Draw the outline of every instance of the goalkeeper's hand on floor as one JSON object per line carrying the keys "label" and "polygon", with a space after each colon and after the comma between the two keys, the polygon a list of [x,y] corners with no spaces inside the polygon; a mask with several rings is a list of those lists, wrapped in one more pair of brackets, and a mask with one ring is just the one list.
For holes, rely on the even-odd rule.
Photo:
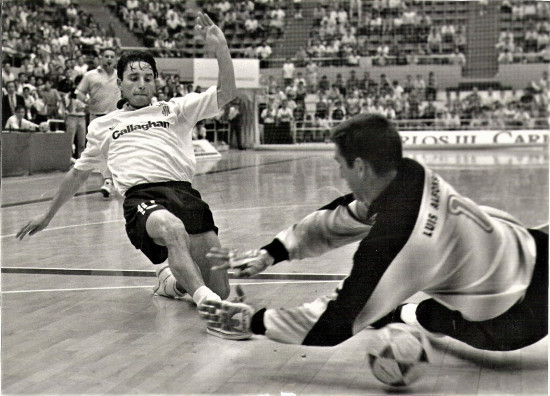
{"label": "goalkeeper's hand on floor", "polygon": [[[220,338],[237,339],[241,339],[245,336],[251,337],[252,333],[250,328],[252,317],[254,313],[254,309],[249,305],[242,303],[237,303],[226,301],[216,301],[206,300],[199,305],[198,309],[200,317],[207,322],[208,329],[213,329],[222,334],[227,334],[227,338],[219,334]],[[243,337],[238,337],[240,335]]]}

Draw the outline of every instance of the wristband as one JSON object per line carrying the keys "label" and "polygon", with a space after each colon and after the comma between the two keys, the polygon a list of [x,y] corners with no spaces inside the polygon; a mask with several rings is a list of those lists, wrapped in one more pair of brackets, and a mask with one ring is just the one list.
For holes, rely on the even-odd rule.
{"label": "wristband", "polygon": [[252,333],[260,335],[265,335],[266,331],[266,329],[263,321],[266,310],[266,308],[263,308],[255,313],[252,317],[250,328],[252,332]]}

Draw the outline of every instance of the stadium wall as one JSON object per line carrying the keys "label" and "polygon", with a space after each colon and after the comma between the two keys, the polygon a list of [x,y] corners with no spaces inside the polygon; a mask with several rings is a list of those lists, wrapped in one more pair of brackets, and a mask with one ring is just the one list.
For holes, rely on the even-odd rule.
{"label": "stadium wall", "polygon": [[[462,84],[471,83],[477,81],[463,77],[461,67],[457,65],[413,65],[377,67],[371,66],[369,58],[362,58],[359,67],[320,67],[318,72],[319,78],[326,74],[330,81],[335,79],[337,74],[341,74],[344,80],[348,78],[351,70],[355,70],[356,76],[360,79],[367,70],[373,79],[378,80],[381,74],[386,74],[391,80],[396,79],[403,83],[408,74],[414,76],[420,74],[426,77],[430,71],[434,73],[439,89],[455,88]],[[527,64],[504,64],[499,66],[499,70],[495,77],[481,80],[485,82],[490,81],[498,82],[504,86],[516,89],[523,89],[534,80],[539,80],[544,70],[548,71],[550,67],[549,63],[531,63]],[[194,81],[193,59],[169,58],[156,58],[159,71],[170,73],[178,73],[182,81]],[[261,79],[267,79],[270,75],[280,79],[282,73],[282,68],[269,68],[260,70]],[[296,68],[296,72],[302,72],[305,77],[305,68]]]}
{"label": "stadium wall", "polygon": [[18,176],[44,172],[49,171],[68,171],[71,165],[72,147],[71,135],[62,131],[55,132],[3,132],[1,141],[2,151],[2,176]]}

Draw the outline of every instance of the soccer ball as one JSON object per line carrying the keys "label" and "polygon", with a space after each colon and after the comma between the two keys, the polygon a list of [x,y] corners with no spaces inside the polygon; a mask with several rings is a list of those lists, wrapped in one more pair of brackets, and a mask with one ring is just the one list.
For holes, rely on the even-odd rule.
{"label": "soccer ball", "polygon": [[422,374],[428,361],[430,344],[421,330],[402,323],[394,323],[386,326],[377,332],[377,338],[375,346],[368,351],[368,359],[373,375],[380,381],[388,385],[395,386],[404,386],[409,385],[417,380]]}

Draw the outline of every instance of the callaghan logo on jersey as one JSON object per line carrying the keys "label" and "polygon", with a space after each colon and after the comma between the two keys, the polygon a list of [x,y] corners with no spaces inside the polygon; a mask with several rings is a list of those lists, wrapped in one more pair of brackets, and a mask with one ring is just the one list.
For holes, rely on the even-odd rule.
{"label": "callaghan logo on jersey", "polygon": [[130,125],[123,129],[119,130],[115,130],[112,134],[112,138],[115,140],[121,136],[128,133],[138,130],[147,130],[154,127],[159,128],[169,128],[169,122],[165,121],[149,121],[143,124]]}

